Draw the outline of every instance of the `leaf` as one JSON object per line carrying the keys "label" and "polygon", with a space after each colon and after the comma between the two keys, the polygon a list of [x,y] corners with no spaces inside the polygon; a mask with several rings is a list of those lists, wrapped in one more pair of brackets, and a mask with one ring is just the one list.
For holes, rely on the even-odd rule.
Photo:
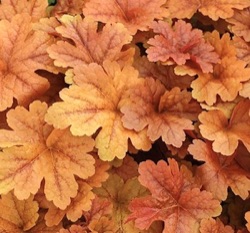
{"label": "leaf", "polygon": [[242,88],[242,82],[249,80],[250,74],[250,69],[246,68],[246,63],[243,61],[236,58],[235,53],[235,49],[230,41],[228,34],[224,35],[220,40],[218,32],[214,31],[213,33],[207,35],[207,38],[210,43],[215,46],[216,52],[220,55],[221,61],[220,63],[215,65],[213,73],[205,74],[199,74],[197,79],[192,82],[191,86],[193,89],[192,96],[200,102],[205,101],[208,105],[213,105],[216,101],[217,94],[224,101],[233,101],[237,96],[239,92]]}
{"label": "leaf", "polygon": [[37,31],[33,32],[31,29],[32,25],[30,16],[26,14],[15,15],[10,22],[6,20],[1,20],[0,23],[0,64],[0,112],[13,105],[13,98],[17,99],[19,105],[29,104],[32,100],[42,94],[48,89],[49,85],[48,81],[35,73],[35,71],[39,69],[51,71],[54,71],[52,61],[46,52],[47,47],[52,43],[52,39],[45,33]]}
{"label": "leaf", "polygon": [[241,10],[245,8],[250,6],[250,4],[248,0],[229,0],[231,1],[225,0],[205,0],[201,1],[197,0],[182,0],[178,1],[178,5],[174,0],[169,0],[166,5],[169,9],[170,17],[173,18],[183,19],[184,18],[188,18],[190,19],[197,10],[202,13],[202,14],[210,17],[211,18],[215,21],[216,21],[220,18],[224,19],[232,17],[234,13],[234,9],[238,9]]}
{"label": "leaf", "polygon": [[138,176],[138,165],[134,159],[128,155],[127,154],[123,160],[121,165],[116,167],[114,165],[110,171],[110,173],[113,173],[118,175],[125,181],[126,181],[131,178]]}
{"label": "leaf", "polygon": [[125,66],[122,70],[116,62],[105,61],[103,67],[94,63],[87,65],[77,66],[74,71],[75,75],[74,80],[76,84],[60,92],[60,96],[63,101],[53,104],[46,116],[46,121],[56,127],[62,129],[70,126],[70,131],[75,135],[92,135],[98,131],[97,135],[95,139],[99,157],[103,160],[112,161],[116,156],[120,159],[124,158],[128,149],[128,138],[137,149],[148,150],[152,144],[147,137],[145,132],[138,133],[132,130],[129,130],[123,127],[121,120],[122,115],[120,111],[119,103],[125,90],[130,88],[139,81],[137,72],[132,66]]}
{"label": "leaf", "polygon": [[170,90],[175,87],[179,87],[180,89],[184,89],[189,88],[192,81],[193,81],[194,77],[188,75],[180,76],[175,74],[174,70],[174,66],[168,66],[157,63],[153,63],[148,60],[146,56],[140,57],[139,55],[135,60],[133,65],[139,72],[140,76],[145,78],[149,77],[153,77],[154,79],[158,79],[163,83],[167,90]]}
{"label": "leaf", "polygon": [[236,149],[238,145],[239,140],[243,142],[248,151],[250,151],[250,143],[249,130],[250,118],[249,114],[250,106],[250,100],[246,99],[239,102],[235,107],[232,113],[231,117],[229,121],[222,111],[218,110],[214,110],[207,112],[203,112],[199,115],[199,119],[202,124],[199,126],[202,136],[207,139],[213,141],[212,147],[214,151],[228,156],[233,154]]}
{"label": "leaf", "polygon": [[247,172],[242,169],[238,164],[237,160],[234,159],[234,156],[226,157],[218,153],[215,153],[212,149],[212,145],[208,142],[204,142],[200,140],[194,140],[192,144],[188,148],[189,153],[193,155],[195,159],[201,161],[206,162],[197,168],[196,175],[201,178],[201,182],[205,190],[209,191],[219,200],[225,201],[228,194],[227,190],[229,186],[235,194],[235,195],[239,195],[242,199],[246,199],[248,197],[250,189],[250,180],[247,176]]}
{"label": "leaf", "polygon": [[184,65],[189,61],[192,70],[192,66],[196,66],[200,69],[205,73],[213,72],[213,63],[217,63],[219,61],[218,56],[214,51],[214,47],[204,41],[203,35],[201,30],[197,29],[192,29],[191,24],[184,22],[186,21],[178,20],[172,27],[166,22],[162,21],[154,22],[152,25],[153,31],[158,34],[153,38],[149,39],[148,44],[152,46],[145,51],[147,52],[149,61],[153,62],[160,61],[165,63],[170,62],[175,63],[179,65]]}
{"label": "leaf", "polygon": [[68,230],[66,229],[62,229],[57,233],[87,233],[86,229],[83,227],[79,225],[71,225],[69,229]]}
{"label": "leaf", "polygon": [[25,0],[21,1],[19,0],[1,0],[0,9],[0,19],[5,19],[10,21],[15,15],[25,13],[31,16],[33,22],[34,21],[39,21],[39,19],[46,17],[46,11],[45,11],[48,4],[48,0]]}
{"label": "leaf", "polygon": [[161,7],[165,2],[165,0],[143,0],[139,1],[127,0],[105,0],[105,7],[97,7],[101,4],[101,0],[92,0],[87,2],[83,10],[83,14],[87,17],[91,17],[98,21],[105,23],[116,23],[118,22],[123,24],[130,31],[131,35],[136,34],[137,30],[144,31],[149,30],[150,25],[154,19],[162,19],[163,17],[167,17],[167,13],[165,9]]}
{"label": "leaf", "polygon": [[225,226],[218,217],[215,221],[215,219],[209,218],[211,219],[203,219],[201,222],[200,233],[234,233],[234,231],[232,227],[228,225]]}
{"label": "leaf", "polygon": [[75,222],[82,217],[82,213],[90,210],[92,206],[92,202],[95,196],[92,190],[95,187],[100,187],[102,183],[108,179],[108,175],[107,171],[109,167],[109,164],[98,159],[96,159],[95,164],[95,174],[86,180],[78,180],[78,191],[76,197],[72,198],[70,203],[66,209],[62,210],[51,203],[49,205],[49,209],[45,216],[47,226],[58,225],[62,220],[65,215],[69,221]]}
{"label": "leaf", "polygon": [[[121,231],[125,233],[140,233],[141,231],[136,228],[132,222],[128,223],[125,221],[129,213],[128,206],[129,202],[136,197],[139,197],[144,195],[147,193],[145,188],[140,185],[136,177],[128,179],[125,183],[122,178],[115,174],[111,174],[108,180],[103,184],[101,188],[96,189],[95,192],[99,198],[103,198],[111,202],[113,206],[112,214],[111,216],[114,222],[116,227]],[[152,229],[144,232],[151,233]],[[160,230],[157,232],[161,232]]]}
{"label": "leaf", "polygon": [[189,181],[185,177],[183,173],[179,168],[177,162],[173,159],[168,159],[169,165],[161,159],[156,165],[150,160],[140,163],[139,168],[139,174],[140,172],[139,180],[142,185],[148,188],[151,193],[152,194],[141,198],[134,198],[130,203],[129,208],[132,213],[127,220],[135,220],[135,224],[138,228],[147,230],[152,223],[159,220],[164,221],[165,226],[163,232],[166,233],[172,233],[174,232],[179,233],[183,232],[190,233],[198,232],[198,224],[201,219],[217,216],[221,213],[221,209],[219,201],[213,199],[212,194],[206,191],[202,191],[198,188],[191,187]]}
{"label": "leaf", "polygon": [[74,67],[78,65],[87,64],[95,62],[101,65],[103,61],[107,59],[113,61],[123,61],[124,58],[126,62],[127,61],[124,55],[130,53],[131,50],[127,51],[122,51],[122,47],[126,44],[128,44],[132,39],[127,30],[123,25],[119,23],[115,24],[107,24],[101,29],[103,30],[98,30],[98,23],[95,21],[86,18],[82,19],[79,15],[74,17],[69,15],[65,15],[60,18],[60,20],[63,25],[56,28],[56,31],[61,34],[63,38],[72,40],[71,41],[65,40],[61,40],[51,46],[48,50],[49,56],[55,60],[54,62],[56,66],[61,67]]}
{"label": "leaf", "polygon": [[14,232],[17,233],[22,233],[24,232],[20,229],[14,224],[4,219],[0,218],[0,231],[4,233]]}
{"label": "leaf", "polygon": [[250,13],[250,7],[240,11],[238,10],[235,11],[233,17],[230,18],[225,21],[229,22],[231,25],[232,23],[231,30],[234,34],[235,35],[239,37],[243,37],[246,42],[250,42],[250,28],[249,30],[250,25],[249,21]]}
{"label": "leaf", "polygon": [[85,182],[78,182],[78,189],[77,196],[74,198],[66,209],[62,210],[51,203],[51,204],[48,211],[45,216],[46,224],[46,225],[50,227],[56,225],[58,225],[62,220],[65,215],[69,221],[76,222],[81,216],[82,218],[82,211],[88,211],[91,207],[91,202],[94,198],[94,195],[92,191],[91,193],[92,187]]}
{"label": "leaf", "polygon": [[118,229],[115,225],[113,221],[106,217],[102,217],[98,220],[92,220],[88,226],[88,228],[91,232],[96,233],[102,232],[103,233],[115,233],[119,230]]}
{"label": "leaf", "polygon": [[1,130],[0,135],[7,133],[11,136],[20,138],[20,142],[17,146],[14,139],[13,146],[4,149],[0,154],[0,193],[3,194],[8,192],[13,189],[15,195],[20,200],[28,198],[30,194],[36,194],[43,178],[45,181],[45,194],[48,201],[52,201],[59,208],[64,209],[69,205],[71,197],[76,197],[78,187],[74,174],[83,179],[85,179],[94,174],[94,158],[87,153],[93,149],[94,141],[88,137],[76,137],[71,135],[68,129],[62,130],[55,129],[44,122],[44,116],[47,110],[47,104],[36,101],[29,106],[29,111],[22,107],[18,107],[8,112],[7,116],[9,126],[14,130]]}
{"label": "leaf", "polygon": [[249,211],[245,213],[245,218],[247,222],[246,226],[249,231],[250,231],[250,211]]}
{"label": "leaf", "polygon": [[185,135],[184,130],[192,130],[193,127],[191,119],[196,119],[200,108],[197,103],[192,101],[190,93],[185,90],[181,91],[177,86],[169,91],[167,91],[163,85],[157,80],[146,78],[140,83],[129,89],[125,94],[121,102],[121,111],[124,115],[122,119],[124,126],[129,129],[133,129],[139,132],[146,128],[147,130],[147,134],[152,141],[154,141],[161,137],[165,143],[180,147],[185,139]]}
{"label": "leaf", "polygon": [[24,230],[24,231],[28,230],[34,226],[39,216],[37,212],[38,212],[39,207],[37,202],[33,201],[33,197],[31,196],[26,200],[21,201],[16,198],[12,192],[9,193],[5,195],[4,196],[3,194],[0,200],[0,208],[1,210],[0,215],[0,219],[3,219],[15,225],[20,229]]}
{"label": "leaf", "polygon": [[244,41],[244,40],[239,37],[234,36],[233,41],[233,43],[236,49],[237,53],[237,57],[242,60],[246,62],[248,64],[250,64],[250,42],[248,42],[248,43]]}

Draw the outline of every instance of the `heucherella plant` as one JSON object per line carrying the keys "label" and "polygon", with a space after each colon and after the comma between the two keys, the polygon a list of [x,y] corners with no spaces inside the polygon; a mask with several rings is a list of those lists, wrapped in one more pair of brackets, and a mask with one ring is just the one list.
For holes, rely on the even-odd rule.
{"label": "heucherella plant", "polygon": [[0,232],[13,233],[233,233],[250,233],[250,22],[250,0],[139,0],[0,0],[0,216]]}

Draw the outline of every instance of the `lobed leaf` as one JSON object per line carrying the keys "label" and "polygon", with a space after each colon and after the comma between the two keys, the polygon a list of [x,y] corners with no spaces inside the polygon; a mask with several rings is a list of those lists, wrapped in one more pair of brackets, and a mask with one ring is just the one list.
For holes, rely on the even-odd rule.
{"label": "lobed leaf", "polygon": [[230,120],[228,121],[227,117],[219,110],[214,110],[207,112],[203,112],[199,115],[199,119],[201,123],[200,128],[201,133],[203,137],[209,140],[213,141],[212,147],[214,151],[228,156],[233,154],[237,147],[240,139],[243,143],[249,152],[250,150],[250,139],[248,129],[250,122],[249,109],[250,111],[250,100],[246,99],[239,102],[235,107],[232,113]]}
{"label": "lobed leaf", "polygon": [[46,116],[46,121],[52,124],[57,128],[65,128],[69,126],[72,133],[79,136],[88,135],[92,135],[99,130],[95,139],[99,157],[103,160],[111,161],[116,157],[123,159],[128,149],[128,138],[136,148],[145,150],[149,149],[151,144],[144,131],[139,133],[132,130],[127,129],[123,127],[121,120],[122,115],[119,109],[119,102],[123,95],[124,91],[132,87],[139,80],[137,71],[132,66],[125,66],[122,70],[116,62],[105,61],[103,67],[94,63],[88,65],[76,67],[74,80],[77,85],[73,85],[68,89],[63,89],[60,93],[63,102],[59,102],[52,105]]}
{"label": "lobed leaf", "polygon": [[[8,148],[2,149],[0,161],[0,193],[5,194],[14,188],[14,193],[18,199],[24,199],[28,198],[30,194],[36,194],[43,178],[45,181],[45,186],[44,190],[47,200],[53,201],[56,206],[63,209],[70,203],[70,198],[76,196],[78,187],[74,175],[80,176],[78,177],[85,179],[94,174],[94,160],[92,156],[87,153],[93,149],[94,141],[88,137],[76,137],[71,135],[68,129],[62,130],[55,129],[44,122],[44,118],[47,108],[46,104],[36,101],[30,105],[29,111],[22,107],[18,107],[14,110],[9,111],[7,115],[12,129],[9,134],[16,135],[20,138],[21,144],[15,146],[15,142]],[[31,133],[27,135],[27,128]]]}
{"label": "lobed leaf", "polygon": [[185,184],[189,183],[188,180],[185,180],[184,173],[180,170],[176,161],[169,159],[169,165],[163,161],[159,161],[156,165],[151,161],[142,162],[139,166],[139,174],[140,172],[139,180],[141,184],[147,187],[152,194],[141,198],[134,198],[130,203],[129,208],[132,213],[128,218],[128,220],[135,220],[135,224],[138,228],[147,230],[152,223],[159,220],[164,221],[165,226],[163,232],[168,233],[176,232],[177,233],[185,232],[190,233],[198,232],[198,224],[201,219],[205,219],[214,216],[219,216],[221,209],[219,202],[213,198],[211,193],[199,189]]}
{"label": "lobed leaf", "polygon": [[83,10],[83,14],[87,17],[91,17],[98,21],[105,23],[122,23],[130,31],[131,35],[136,34],[137,30],[145,31],[149,30],[149,26],[154,19],[161,19],[167,16],[167,11],[161,6],[166,2],[163,0],[143,0],[139,1],[127,0],[105,0],[105,7],[100,8],[99,5],[101,4],[100,0],[92,0],[87,2]]}
{"label": "lobed leaf", "polygon": [[[101,65],[104,60],[118,61],[120,60],[125,62],[127,58],[126,58],[125,54],[130,54],[130,51],[122,51],[122,47],[126,44],[128,44],[132,39],[127,30],[123,25],[119,23],[115,24],[107,24],[101,29],[103,30],[98,30],[98,23],[90,19],[82,19],[80,15],[75,16],[65,15],[60,18],[62,26],[57,27],[56,30],[65,40],[60,40],[55,44],[52,45],[48,50],[49,56],[55,60],[54,62],[56,66],[61,67],[74,67],[78,65],[93,63],[97,63]],[[70,39],[73,43],[72,43],[66,39]]]}
{"label": "lobed leaf", "polygon": [[184,22],[186,21],[179,20],[171,27],[167,22],[161,21],[152,23],[152,27],[154,32],[158,34],[153,38],[149,39],[148,44],[152,46],[145,51],[147,52],[149,61],[153,62],[160,61],[165,63],[169,62],[178,64],[179,65],[185,65],[188,61],[192,64],[188,66],[196,66],[204,73],[208,73],[213,71],[213,64],[219,62],[218,56],[214,51],[214,47],[204,41],[203,35],[201,30],[197,29],[192,29],[191,24]]}
{"label": "lobed leaf", "polygon": [[226,200],[228,194],[227,190],[229,186],[235,194],[240,196],[242,199],[246,199],[250,190],[250,180],[247,176],[247,172],[239,166],[238,161],[233,157],[235,156],[226,157],[218,153],[215,153],[212,149],[212,145],[208,142],[204,142],[200,140],[194,140],[192,144],[188,148],[189,153],[193,155],[195,159],[200,161],[204,161],[205,163],[197,168],[196,173],[199,178],[200,176],[201,182],[205,190],[209,191],[219,200]]}

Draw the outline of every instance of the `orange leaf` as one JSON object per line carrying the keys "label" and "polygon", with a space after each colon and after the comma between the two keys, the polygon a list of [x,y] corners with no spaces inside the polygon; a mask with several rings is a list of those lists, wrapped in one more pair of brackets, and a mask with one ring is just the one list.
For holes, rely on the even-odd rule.
{"label": "orange leaf", "polygon": [[9,193],[5,195],[4,196],[3,194],[0,200],[0,207],[1,211],[0,214],[0,218],[5,220],[15,225],[19,228],[24,230],[24,231],[28,230],[34,226],[39,216],[37,212],[38,212],[39,207],[37,202],[33,201],[33,197],[31,196],[26,200],[21,201],[16,198],[12,192]]}
{"label": "orange leaf", "polygon": [[230,18],[225,21],[230,22],[228,23],[233,24],[233,26],[231,26],[231,30],[236,36],[243,37],[246,42],[250,42],[250,24],[249,20],[250,16],[250,7],[240,11],[239,10],[235,11],[233,17]]}
{"label": "orange leaf", "polygon": [[247,178],[247,172],[242,169],[234,158],[234,156],[226,157],[220,154],[213,151],[210,143],[208,142],[206,143],[200,140],[194,140],[192,145],[189,146],[188,151],[193,155],[195,159],[200,160],[206,162],[197,168],[197,176],[200,178],[204,188],[214,194],[215,197],[220,200],[225,200],[228,194],[227,190],[229,186],[235,194],[240,196],[242,199],[246,199],[250,190],[250,179]]}
{"label": "orange leaf", "polygon": [[246,226],[249,231],[250,231],[250,211],[249,211],[245,213],[245,218],[247,222]]}
{"label": "orange leaf", "polygon": [[199,119],[201,123],[200,128],[201,133],[203,137],[209,140],[214,141],[212,145],[214,151],[220,153],[224,155],[232,155],[236,149],[238,145],[238,140],[242,141],[246,148],[250,151],[250,139],[249,130],[250,118],[249,114],[250,106],[250,100],[246,99],[239,102],[235,107],[232,113],[231,117],[229,121],[222,111],[218,110],[214,110],[207,112],[203,112],[199,115]]}
{"label": "orange leaf", "polygon": [[250,42],[245,42],[242,38],[234,36],[236,37],[233,38],[233,42],[236,49],[237,55],[238,58],[244,61],[248,64],[250,64]]}
{"label": "orange leaf", "polygon": [[215,219],[210,218],[208,219],[203,219],[201,222],[200,233],[234,233],[234,231],[232,227],[228,225],[225,226],[218,217],[215,221]]}
{"label": "orange leaf", "polygon": [[124,115],[122,119],[124,126],[129,129],[134,129],[138,131],[142,130],[147,127],[147,134],[152,141],[154,141],[161,137],[165,143],[180,147],[185,138],[184,130],[192,130],[193,128],[191,119],[196,119],[200,109],[198,104],[192,101],[190,93],[184,90],[182,91],[177,87],[167,92],[165,88],[158,80],[147,78],[140,83],[129,89],[124,96],[121,102],[121,110]]}
{"label": "orange leaf", "polygon": [[11,20],[15,15],[23,13],[26,13],[31,16],[33,22],[34,21],[39,21],[39,19],[46,17],[46,8],[48,4],[48,0],[21,0],[23,1],[17,0],[1,0],[0,9],[0,19],[4,19]]}
{"label": "orange leaf", "polygon": [[124,91],[132,87],[139,80],[137,71],[132,66],[126,66],[121,69],[119,65],[115,62],[104,61],[103,67],[94,63],[87,65],[77,66],[75,69],[75,75],[74,80],[77,85],[73,85],[68,89],[63,89],[60,93],[60,97],[65,102],[59,102],[52,105],[46,116],[47,122],[51,123],[57,128],[65,128],[69,126],[73,135],[93,135],[99,129],[96,139],[96,146],[98,149],[98,154],[102,160],[106,160],[110,161],[117,157],[121,159],[124,157],[128,149],[128,139],[130,139],[133,145],[138,149],[148,150],[152,144],[147,137],[145,132],[138,133],[132,130],[129,130],[123,127],[121,120],[122,115],[119,109],[119,102],[123,95]]}
{"label": "orange leaf", "polygon": [[212,64],[219,62],[218,56],[214,51],[213,53],[214,48],[210,44],[206,43],[203,37],[202,31],[197,29],[192,29],[191,24],[184,22],[186,21],[179,20],[171,27],[167,22],[161,21],[156,22],[152,23],[153,31],[158,34],[153,38],[149,39],[148,44],[152,46],[147,49],[148,59],[153,62],[160,61],[165,63],[169,62],[173,62],[179,65],[183,65],[190,61],[192,66],[197,66],[205,73],[212,72],[213,68]]}
{"label": "orange leaf", "polygon": [[211,18],[215,21],[216,21],[220,18],[224,19],[232,17],[234,13],[234,9],[238,9],[241,10],[249,6],[250,6],[250,4],[248,0],[229,0],[231,1],[225,0],[202,0],[204,1],[196,0],[179,0],[177,4],[175,0],[169,0],[166,5],[169,9],[170,17],[172,18],[176,18],[180,19],[185,18],[191,18],[196,11],[200,11],[203,15],[209,16]]}
{"label": "orange leaf", "polygon": [[86,180],[78,180],[78,192],[76,197],[72,198],[70,205],[68,205],[66,209],[62,210],[57,207],[51,203],[50,203],[48,211],[45,216],[46,224],[50,226],[56,225],[61,222],[64,216],[66,215],[67,219],[75,223],[82,215],[83,211],[89,211],[92,205],[92,202],[95,196],[91,190],[95,187],[100,187],[102,182],[106,181],[108,179],[108,175],[107,171],[109,167],[109,164],[98,159],[96,159],[95,164],[95,174]]}
{"label": "orange leaf", "polygon": [[215,47],[215,51],[220,55],[221,61],[220,63],[215,65],[213,73],[207,74],[199,74],[197,79],[192,82],[191,86],[193,89],[192,96],[200,102],[205,101],[208,105],[213,105],[216,101],[217,94],[224,101],[233,101],[237,96],[239,92],[242,88],[242,82],[249,80],[250,76],[250,68],[245,68],[247,64],[243,61],[236,58],[236,53],[235,48],[230,40],[229,35],[225,33],[221,40],[218,32],[214,31],[213,33],[208,33],[205,38]]}
{"label": "orange leaf", "polygon": [[48,201],[52,200],[57,207],[64,209],[70,202],[70,198],[76,196],[78,187],[74,174],[83,179],[85,179],[94,174],[94,158],[87,153],[93,149],[94,141],[88,137],[75,137],[71,135],[68,129],[62,130],[57,130],[45,123],[44,118],[47,108],[46,104],[36,101],[29,106],[29,111],[22,107],[18,107],[14,110],[10,110],[7,115],[9,125],[13,130],[9,131],[10,136],[12,134],[14,138],[19,137],[22,146],[12,146],[2,150],[0,158],[0,193],[6,193],[13,189],[18,199],[24,199],[29,197],[30,193],[35,194],[38,190],[43,177],[45,180],[45,194]]}
{"label": "orange leaf", "polygon": [[3,20],[0,21],[0,52],[0,98],[0,112],[11,106],[13,102],[13,98],[16,98],[20,105],[30,103],[32,99],[42,94],[48,89],[49,85],[48,81],[35,73],[36,70],[43,69],[50,71],[54,70],[50,59],[46,52],[47,47],[52,43],[52,40],[46,33],[38,31],[33,32],[31,29],[32,25],[30,16],[26,14],[14,16],[11,21]]}
{"label": "orange leaf", "polygon": [[79,15],[74,17],[69,15],[63,15],[60,19],[63,25],[56,28],[56,31],[61,34],[64,38],[72,40],[73,44],[68,42],[67,40],[63,41],[61,40],[51,46],[48,50],[49,56],[55,60],[55,65],[61,67],[74,67],[78,65],[93,63],[94,62],[100,64],[106,59],[113,61],[123,60],[124,54],[127,54],[131,50],[121,52],[123,46],[131,41],[132,37],[128,33],[127,29],[120,23],[116,24],[107,24],[103,27],[101,31],[97,29],[98,23],[92,20],[86,18],[82,19]]}
{"label": "orange leaf", "polygon": [[82,217],[82,212],[84,211],[88,211],[91,207],[91,202],[94,198],[94,194],[91,192],[92,188],[88,183],[84,182],[78,182],[78,192],[76,197],[72,200],[70,204],[66,209],[62,210],[51,203],[51,204],[48,211],[45,216],[46,224],[48,226],[58,225],[62,220],[65,215],[66,215],[68,220],[75,222],[81,217]]}
{"label": "orange leaf", "polygon": [[103,3],[99,0],[92,0],[85,4],[85,8],[83,10],[83,14],[87,17],[91,17],[98,21],[105,23],[114,23],[118,22],[123,24],[129,30],[132,35],[136,34],[137,30],[143,31],[147,31],[150,25],[154,19],[161,19],[167,16],[167,12],[162,6],[165,2],[165,0],[142,0],[138,1],[130,0],[105,0],[105,7],[97,7]]}
{"label": "orange leaf", "polygon": [[141,229],[148,229],[152,222],[159,220],[165,221],[164,222],[165,227],[163,231],[165,233],[182,232],[190,233],[197,232],[198,222],[202,219],[220,215],[222,209],[220,205],[219,201],[213,199],[212,194],[206,191],[202,191],[198,188],[192,187],[184,175],[183,170],[179,170],[177,162],[173,159],[169,159],[169,165],[162,160],[155,164],[151,161],[142,162],[139,166],[139,174],[140,172],[139,180],[141,184],[149,189],[152,194],[142,198],[135,198],[130,203],[129,208],[132,213],[127,220],[135,220],[135,225]]}
{"label": "orange leaf", "polygon": [[69,229],[62,229],[57,233],[88,233],[86,229],[86,228],[83,227],[79,225],[73,225],[75,224],[71,225]]}

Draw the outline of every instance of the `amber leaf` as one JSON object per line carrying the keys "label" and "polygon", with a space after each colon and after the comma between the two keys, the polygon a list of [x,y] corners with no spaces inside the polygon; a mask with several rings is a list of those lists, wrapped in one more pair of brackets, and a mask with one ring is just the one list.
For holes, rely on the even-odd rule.
{"label": "amber leaf", "polygon": [[139,1],[129,0],[105,0],[105,7],[99,7],[99,5],[103,3],[99,0],[92,0],[85,4],[85,8],[83,10],[83,14],[88,17],[91,17],[98,21],[105,23],[117,23],[117,22],[121,23],[127,27],[132,35],[133,35],[139,30],[143,31],[148,30],[150,25],[154,19],[161,19],[167,16],[166,8],[161,7],[165,2],[165,0],[143,0]]}
{"label": "amber leaf", "polygon": [[231,187],[232,191],[237,195],[239,195],[242,199],[246,199],[250,190],[250,180],[247,176],[248,174],[245,170],[240,167],[238,163],[234,158],[236,155],[228,157],[222,155],[218,153],[215,153],[212,149],[211,143],[207,142],[206,143],[200,140],[194,140],[193,143],[189,146],[188,151],[193,155],[195,159],[206,162],[204,164],[198,167],[196,171],[196,175],[200,178],[204,188],[214,194],[215,197],[219,200],[226,200],[228,193],[228,187]]}
{"label": "amber leaf", "polygon": [[218,110],[214,110],[207,112],[203,112],[199,115],[199,119],[201,123],[200,128],[201,133],[203,137],[209,140],[213,141],[212,147],[214,151],[220,153],[224,155],[232,155],[238,146],[239,140],[242,141],[246,148],[250,151],[250,139],[249,130],[250,118],[249,114],[250,106],[250,100],[246,99],[239,102],[235,107],[232,113],[230,120],[229,120],[222,111]]}
{"label": "amber leaf", "polygon": [[[44,119],[47,109],[47,104],[36,101],[29,106],[29,110],[19,106],[14,109],[9,111],[7,115],[8,123],[12,130],[1,130],[0,135],[8,133],[9,137],[13,135],[14,140],[13,145],[8,148],[3,149],[0,153],[0,193],[5,194],[14,188],[14,193],[20,200],[28,198],[30,194],[36,194],[43,179],[45,180],[45,186],[44,191],[48,201],[52,201],[59,208],[64,209],[70,202],[70,198],[77,195],[78,184],[75,179],[74,174],[83,179],[93,175],[95,171],[94,165],[95,159],[87,153],[93,150],[94,143],[93,139],[85,136],[81,137],[72,136],[68,129],[63,130],[53,129],[53,127],[45,123]],[[3,136],[3,144],[6,145],[4,136]],[[16,138],[20,138],[19,142],[16,142]],[[0,146],[2,142],[0,139]]]}

